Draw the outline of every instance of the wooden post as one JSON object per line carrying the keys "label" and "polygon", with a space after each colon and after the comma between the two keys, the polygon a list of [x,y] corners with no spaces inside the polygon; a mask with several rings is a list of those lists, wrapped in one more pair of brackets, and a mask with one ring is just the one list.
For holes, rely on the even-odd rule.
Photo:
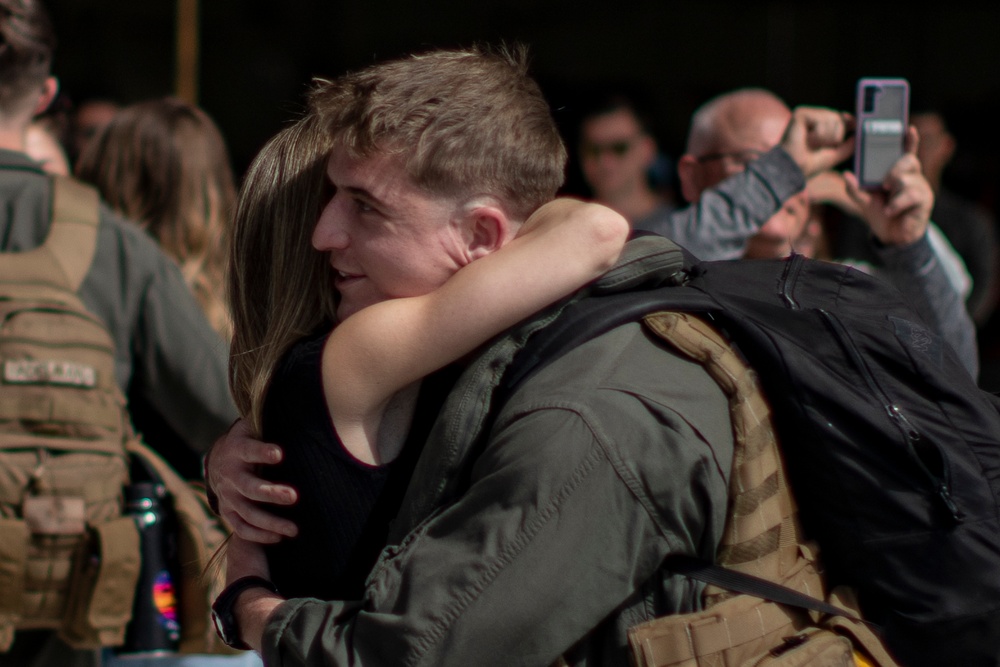
{"label": "wooden post", "polygon": [[175,95],[195,106],[198,102],[199,28],[199,0],[177,0],[176,43],[175,84]]}

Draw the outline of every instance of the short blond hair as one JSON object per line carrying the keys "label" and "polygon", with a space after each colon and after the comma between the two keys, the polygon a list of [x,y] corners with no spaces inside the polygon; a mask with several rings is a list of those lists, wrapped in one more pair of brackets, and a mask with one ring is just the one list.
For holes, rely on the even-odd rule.
{"label": "short blond hair", "polygon": [[396,155],[415,183],[431,194],[454,197],[492,195],[514,219],[524,219],[535,209],[555,196],[564,179],[567,153],[548,105],[537,83],[528,75],[527,53],[524,47],[502,47],[498,49],[475,47],[463,50],[439,50],[377,64],[334,80],[318,82],[310,97],[310,110],[321,118],[338,143],[354,156],[367,157],[380,153]]}

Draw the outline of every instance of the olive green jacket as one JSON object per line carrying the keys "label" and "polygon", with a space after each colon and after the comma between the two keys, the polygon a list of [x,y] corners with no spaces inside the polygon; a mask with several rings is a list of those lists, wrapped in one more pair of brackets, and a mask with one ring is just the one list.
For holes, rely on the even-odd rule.
{"label": "olive green jacket", "polygon": [[[654,616],[697,609],[701,587],[660,568],[667,554],[684,553],[713,558],[726,515],[727,482],[732,456],[731,424],[726,399],[706,371],[659,346],[637,322],[622,326],[567,353],[527,380],[499,411],[488,434],[484,430],[492,393],[510,360],[530,333],[552,321],[552,309],[497,339],[468,366],[447,400],[420,459],[388,546],[369,578],[365,600],[347,602],[300,599],[286,602],[273,614],[265,631],[263,655],[267,665],[549,665],[562,655],[572,664],[628,664],[624,629]],[[598,288],[614,291],[676,269],[679,252],[671,242],[651,235],[631,242],[618,266],[600,280]]]}

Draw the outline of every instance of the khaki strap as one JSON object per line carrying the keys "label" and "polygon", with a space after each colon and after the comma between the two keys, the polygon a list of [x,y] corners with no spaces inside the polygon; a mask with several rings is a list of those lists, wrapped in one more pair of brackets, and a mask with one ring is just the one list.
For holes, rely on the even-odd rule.
{"label": "khaki strap", "polygon": [[26,523],[22,520],[3,518],[0,521],[0,592],[0,652],[7,651],[13,640],[15,625],[22,617],[25,591],[24,589],[28,547],[30,536]]}
{"label": "khaki strap", "polygon": [[[802,540],[796,506],[786,483],[784,467],[771,423],[770,410],[759,387],[756,376],[725,339],[707,323],[691,314],[659,311],[643,319],[650,330],[693,361],[700,363],[728,397],[733,426],[734,454],[730,483],[730,506],[716,561],[728,569],[751,574],[819,599],[825,599],[824,583],[817,571],[812,547]],[[819,638],[830,630],[818,630],[806,612],[710,586],[704,591],[705,611],[659,618],[629,629],[628,636],[637,667],[701,666],[729,664],[731,660],[754,660],[753,665],[772,648],[780,645],[783,637],[806,631]],[[876,637],[861,623],[854,623],[836,616],[829,623],[852,635],[855,643],[881,666],[895,666]],[[842,606],[839,598],[830,599],[838,607]]]}
{"label": "khaki strap", "polygon": [[[133,517],[125,516],[119,519],[96,526],[101,551],[101,566],[88,613],[89,624],[100,633],[108,632],[115,636],[124,629],[132,614],[132,609],[140,572],[140,537]],[[102,646],[113,643],[102,641]]]}
{"label": "khaki strap", "polygon": [[[122,421],[122,403],[96,398],[92,400],[60,400],[52,395],[47,386],[27,387],[23,385],[0,385],[0,420],[11,422],[18,420],[60,423],[87,423],[106,428],[109,433],[114,433],[120,428]],[[121,451],[120,437],[114,449]],[[81,391],[74,388],[74,392]]]}
{"label": "khaki strap", "polygon": [[68,177],[53,176],[51,181],[53,194],[52,217],[49,233],[42,245],[32,250],[20,253],[7,253],[0,256],[0,281],[22,283],[43,283],[63,288],[75,293],[79,288],[92,263],[97,241],[97,232],[99,221],[99,195],[95,189]]}
{"label": "khaki strap", "polygon": [[84,556],[82,572],[90,581],[85,584],[78,573],[73,577],[78,583],[68,607],[64,626],[60,630],[60,637],[73,648],[81,649],[120,645],[124,640],[126,626],[131,617],[140,571],[140,535],[133,516],[125,516],[94,526],[95,551],[92,556]]}
{"label": "khaki strap", "polygon": [[[796,506],[785,481],[784,468],[771,423],[770,409],[759,387],[756,375],[736,353],[728,342],[706,322],[690,314],[660,311],[643,319],[647,327],[682,353],[702,365],[728,397],[733,425],[734,453],[730,484],[730,508],[724,533],[716,560],[720,565],[779,582],[799,557],[799,535]],[[782,554],[777,560],[769,557],[775,553]]]}
{"label": "khaki strap", "polygon": [[224,559],[218,563],[219,567],[213,571],[206,572],[209,563],[219,546],[225,541],[228,531],[218,518],[209,509],[205,492],[183,479],[157,453],[136,438],[127,442],[127,451],[149,463],[160,477],[172,497],[179,524],[178,544],[181,572],[175,585],[178,591],[178,609],[181,631],[179,651],[183,653],[229,653],[233,651],[219,641],[211,616],[210,603],[222,590],[225,578]]}

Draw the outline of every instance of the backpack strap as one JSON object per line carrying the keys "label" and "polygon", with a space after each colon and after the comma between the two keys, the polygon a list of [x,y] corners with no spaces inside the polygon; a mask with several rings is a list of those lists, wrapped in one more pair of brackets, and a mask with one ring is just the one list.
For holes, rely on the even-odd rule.
{"label": "backpack strap", "polygon": [[92,263],[96,247],[99,218],[99,195],[94,188],[68,177],[53,176],[51,180],[52,186],[52,220],[49,232],[42,245],[27,252],[5,254],[0,265],[0,281],[22,283],[38,283],[57,286],[74,293],[78,290]]}
{"label": "backpack strap", "polygon": [[[774,651],[781,652],[836,625],[839,633],[849,635],[856,655],[859,650],[879,666],[896,665],[879,640],[852,608],[847,598],[827,595],[813,546],[803,539],[771,420],[770,409],[760,389],[757,376],[726,339],[705,321],[686,313],[660,311],[642,319],[649,330],[685,356],[702,365],[728,398],[733,426],[734,450],[726,524],[714,564],[686,555],[670,555],[663,564],[673,571],[709,584],[703,595],[705,612],[659,618],[629,629],[629,640],[637,666],[646,667],[717,664],[723,655],[739,664]],[[810,611],[840,619],[834,623],[809,616]]]}
{"label": "backpack strap", "polygon": [[767,580],[701,560],[695,557],[678,554],[667,557],[666,565],[672,571],[715,586],[781,604],[819,613],[843,617],[856,622],[867,622],[850,612],[813,597]]}
{"label": "backpack strap", "polygon": [[[804,543],[797,516],[797,509],[788,487],[783,464],[772,425],[770,409],[760,389],[756,374],[737,354],[731,345],[706,322],[690,314],[673,312],[659,312],[645,317],[643,321],[647,328],[684,355],[701,365],[718,384],[729,400],[734,437],[734,454],[730,482],[727,521],[715,561],[725,568],[774,582],[784,582],[802,559],[814,560],[814,548]],[[818,573],[804,592],[819,599],[824,596]]]}
{"label": "backpack strap", "polygon": [[184,480],[158,453],[135,437],[127,442],[127,450],[135,462],[143,468],[147,476],[160,479],[171,495],[178,522],[178,553],[181,570],[175,586],[178,592],[178,613],[181,629],[179,652],[183,654],[194,653],[230,654],[235,652],[221,642],[211,621],[210,603],[221,593],[225,583],[225,559],[215,560],[218,550],[228,537],[228,528],[209,508],[203,485]]}

